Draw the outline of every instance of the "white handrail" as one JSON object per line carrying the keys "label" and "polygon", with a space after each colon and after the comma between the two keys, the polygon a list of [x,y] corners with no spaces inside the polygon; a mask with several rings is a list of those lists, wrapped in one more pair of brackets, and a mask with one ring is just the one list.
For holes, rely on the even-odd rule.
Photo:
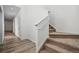
{"label": "white handrail", "polygon": [[37,46],[37,50],[38,52],[48,37],[49,33],[48,34],[49,30],[48,32],[49,28],[49,20],[47,15],[46,17],[45,17],[39,22],[35,25],[36,31],[35,30],[36,35],[36,39],[38,42],[36,46]]}
{"label": "white handrail", "polygon": [[44,16],[46,17],[42,18],[42,20],[41,20],[34,25],[37,26],[47,18],[49,16]]}

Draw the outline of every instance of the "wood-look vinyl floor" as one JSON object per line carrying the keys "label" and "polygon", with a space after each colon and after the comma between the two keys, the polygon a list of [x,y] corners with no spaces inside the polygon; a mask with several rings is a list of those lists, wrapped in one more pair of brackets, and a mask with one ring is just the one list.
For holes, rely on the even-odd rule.
{"label": "wood-look vinyl floor", "polygon": [[49,28],[49,37],[46,42],[45,42],[43,46],[40,50],[39,52],[42,53],[79,53],[79,35],[75,34],[68,33],[62,32],[56,32],[56,29],[50,25]]}
{"label": "wood-look vinyl floor", "polygon": [[8,32],[6,32],[5,37],[3,48],[2,53],[35,53],[36,49],[35,43],[27,39],[22,40],[18,38],[13,34]]}

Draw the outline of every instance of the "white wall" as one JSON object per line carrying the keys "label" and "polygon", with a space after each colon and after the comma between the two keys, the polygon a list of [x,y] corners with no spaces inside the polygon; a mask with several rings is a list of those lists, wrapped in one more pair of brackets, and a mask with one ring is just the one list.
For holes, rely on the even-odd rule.
{"label": "white wall", "polygon": [[77,19],[75,21],[76,32],[79,34],[79,5],[75,6],[76,8],[76,13]]}
{"label": "white wall", "polygon": [[0,11],[0,45],[2,42],[2,11]]}
{"label": "white wall", "polygon": [[3,44],[4,36],[4,15],[3,6],[1,4],[0,9],[1,7],[0,16],[0,44]]}
{"label": "white wall", "polygon": [[20,37],[20,21],[21,17],[20,19],[20,13],[16,14],[18,15],[13,19],[13,31],[17,37]]}
{"label": "white wall", "polygon": [[21,25],[21,38],[24,39],[30,39],[32,41],[36,42],[36,39],[34,37],[34,33],[35,35],[34,30],[34,26],[38,21],[42,20],[43,17],[46,17],[47,13],[46,9],[45,11],[43,7],[42,9],[42,6],[32,5],[27,5],[25,6],[19,6],[21,9],[20,14],[21,12],[21,19],[20,23]]}
{"label": "white wall", "polygon": [[55,16],[54,12],[50,11],[48,12],[49,20],[50,25],[53,25],[54,29],[55,27]]}
{"label": "white wall", "polygon": [[[52,6],[46,6],[48,10],[50,10],[53,15],[51,15],[51,20],[53,20],[51,21],[52,26],[54,24],[55,27],[56,27],[56,29],[58,32],[68,32],[68,33],[79,34],[79,27],[78,26],[79,25],[78,20],[79,20],[78,13],[79,13],[79,7],[78,6],[71,5],[71,6],[70,5],[52,5]],[[53,15],[55,15],[53,16]],[[54,18],[53,18],[54,17]]]}

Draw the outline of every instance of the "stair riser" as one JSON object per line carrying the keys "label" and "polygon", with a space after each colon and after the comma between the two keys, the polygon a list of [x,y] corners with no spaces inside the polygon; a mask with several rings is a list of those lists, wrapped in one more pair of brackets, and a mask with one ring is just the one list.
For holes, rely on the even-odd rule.
{"label": "stair riser", "polygon": [[53,29],[55,28],[49,27],[49,29]]}
{"label": "stair riser", "polygon": [[[48,43],[59,46],[60,47],[66,49],[75,53],[79,53],[79,48],[75,47],[74,48],[72,44],[72,46],[65,44],[58,42],[48,39]],[[65,51],[65,53],[66,53],[66,52]]]}
{"label": "stair riser", "polygon": [[49,35],[49,37],[54,38],[79,38],[79,36],[77,35]]}
{"label": "stair riser", "polygon": [[57,30],[55,28],[49,27],[49,29],[52,29]]}
{"label": "stair riser", "polygon": [[49,30],[49,33],[54,32],[56,32],[56,30]]}

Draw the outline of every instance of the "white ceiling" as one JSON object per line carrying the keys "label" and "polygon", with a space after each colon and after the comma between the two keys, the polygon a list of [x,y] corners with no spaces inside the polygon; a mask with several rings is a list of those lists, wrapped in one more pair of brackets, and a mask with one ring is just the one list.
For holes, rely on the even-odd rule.
{"label": "white ceiling", "polygon": [[4,13],[5,19],[10,20],[12,20],[17,14],[20,9],[20,8],[13,5],[3,5]]}

